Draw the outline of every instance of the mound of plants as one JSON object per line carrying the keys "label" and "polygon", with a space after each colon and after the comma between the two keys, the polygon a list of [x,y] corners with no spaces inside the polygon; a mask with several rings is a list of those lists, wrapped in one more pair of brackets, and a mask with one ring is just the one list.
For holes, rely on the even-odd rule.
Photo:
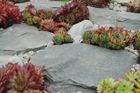
{"label": "mound of plants", "polygon": [[134,65],[134,67],[127,73],[126,74],[124,77],[114,80],[115,79],[109,78],[105,79],[100,82],[97,87],[97,93],[140,93],[140,65]]}
{"label": "mound of plants", "polygon": [[22,22],[21,21],[21,14],[19,9],[14,3],[7,1],[8,2],[2,1],[0,1],[0,28],[6,28],[12,25],[13,24]]}
{"label": "mound of plants", "polygon": [[69,34],[65,31],[64,30],[63,28],[60,28],[59,31],[56,32],[53,37],[53,41],[55,45],[60,45],[66,43],[72,43],[73,41],[73,40]]}
{"label": "mound of plants", "polygon": [[24,22],[30,25],[34,25],[38,27],[39,27],[39,25],[41,21],[41,20],[48,19],[52,19],[54,16],[54,12],[51,10],[42,10],[44,9],[39,10],[36,8],[34,8],[36,7],[32,5],[28,5],[22,13],[22,18]]}
{"label": "mound of plants", "polygon": [[135,0],[131,1],[128,5],[128,11],[133,12],[140,13],[140,0]]}
{"label": "mound of plants", "polygon": [[4,1],[11,1],[15,3],[21,3],[26,2],[31,0],[1,0]]}
{"label": "mound of plants", "polygon": [[125,47],[131,43],[132,43],[134,39],[132,38],[134,38],[133,33],[125,29],[117,27],[102,27],[97,30],[93,31],[86,31],[83,35],[83,43],[91,44],[100,46],[112,49],[121,49]]}
{"label": "mound of plants", "polygon": [[87,6],[81,1],[83,0],[76,0],[72,1],[69,3],[61,7],[57,10],[56,11],[54,20],[58,22],[63,22],[67,23],[71,25],[79,22],[83,20],[88,18],[89,14]]}
{"label": "mound of plants", "polygon": [[52,19],[44,19],[46,20],[42,20],[40,23],[40,29],[46,31],[48,31],[54,33],[58,31],[59,31],[59,29],[63,28],[65,32],[68,31],[69,27],[70,27],[69,24],[64,23],[66,22],[56,22]]}
{"label": "mound of plants", "polygon": [[140,31],[138,31],[137,33],[136,31],[135,42],[134,40],[133,45],[136,50],[140,50]]}
{"label": "mound of plants", "polygon": [[9,63],[4,66],[0,68],[0,93],[44,93],[45,87],[44,80],[44,76],[43,71],[45,70],[44,66],[36,66],[30,63],[28,63],[21,65]]}
{"label": "mound of plants", "polygon": [[41,29],[41,30],[53,32],[53,33],[59,30],[59,28],[63,27],[64,29],[65,27],[66,32],[69,28],[69,25],[63,22],[57,22],[53,20],[55,19],[53,19],[55,15],[53,10],[45,10],[43,9],[39,10],[35,8],[36,7],[32,5],[28,5],[24,11],[22,13],[22,17],[23,21],[29,25],[33,25]]}
{"label": "mound of plants", "polygon": [[110,4],[111,0],[83,0],[83,1],[87,6],[91,6],[99,8],[102,8],[108,6]]}

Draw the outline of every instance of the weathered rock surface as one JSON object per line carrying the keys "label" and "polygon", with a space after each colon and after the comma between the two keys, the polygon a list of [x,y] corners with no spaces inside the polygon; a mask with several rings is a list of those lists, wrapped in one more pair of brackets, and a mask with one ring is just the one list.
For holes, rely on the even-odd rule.
{"label": "weathered rock surface", "polygon": [[52,33],[40,31],[38,31],[38,28],[30,26],[27,25],[22,23],[23,24],[17,24],[12,26],[4,31],[0,34],[0,55],[7,54],[14,54],[22,52],[26,52],[34,50],[35,51],[36,51],[45,47],[51,42],[52,42]]}
{"label": "weathered rock surface", "polygon": [[[32,62],[37,65],[45,65],[47,69],[47,75],[52,79],[54,84],[61,84],[60,87],[64,87],[62,86],[67,85],[79,86],[85,88],[95,89],[95,88],[100,80],[105,78],[110,77],[116,78],[122,76],[126,72],[132,67],[132,65],[136,63],[136,61],[133,54],[127,51],[123,50],[111,50],[95,46],[83,44],[65,44],[67,45],[57,46],[47,47],[46,49],[41,51],[32,57]],[[64,93],[76,93],[74,92],[61,92]]]}
{"label": "weathered rock surface", "polygon": [[89,7],[90,17],[89,17],[91,21],[100,25],[112,25],[122,27],[129,29],[137,30],[140,29],[140,14],[136,13],[122,12],[117,12],[112,10],[104,9]]}

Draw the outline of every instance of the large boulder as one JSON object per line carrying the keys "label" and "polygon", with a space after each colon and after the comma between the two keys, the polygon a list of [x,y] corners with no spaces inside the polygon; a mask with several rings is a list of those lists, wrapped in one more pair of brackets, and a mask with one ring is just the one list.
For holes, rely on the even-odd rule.
{"label": "large boulder", "polygon": [[[99,82],[101,80],[105,78],[110,77],[117,78],[124,75],[127,71],[129,71],[132,66],[132,65],[136,63],[136,61],[134,58],[134,54],[131,53],[125,50],[111,50],[103,48],[96,46],[89,45],[83,44],[64,44],[66,45],[48,47],[44,50],[41,51],[32,57],[32,62],[37,65],[45,65],[47,69],[47,73],[46,74],[53,82],[54,86],[56,85],[56,89],[55,87],[52,88],[56,91],[59,91],[59,89],[57,90],[58,87],[62,88],[66,85],[78,86],[83,88],[92,89],[94,90]],[[65,90],[65,92],[60,92],[63,93],[76,93],[74,92],[70,92]],[[82,92],[85,93],[91,93],[89,92]]]}

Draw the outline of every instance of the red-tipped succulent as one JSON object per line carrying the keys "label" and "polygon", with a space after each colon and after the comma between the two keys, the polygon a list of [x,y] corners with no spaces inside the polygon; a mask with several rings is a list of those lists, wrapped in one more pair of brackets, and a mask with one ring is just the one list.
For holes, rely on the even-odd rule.
{"label": "red-tipped succulent", "polygon": [[29,93],[44,93],[45,86],[44,81],[44,76],[43,71],[45,70],[44,66],[42,66],[38,67],[30,63],[27,63],[22,66],[17,64],[8,64],[4,66],[1,68],[0,69],[0,93],[26,93],[24,92]]}
{"label": "red-tipped succulent", "polygon": [[52,19],[54,16],[54,12],[51,10],[42,10],[44,9],[39,10],[36,8],[34,8],[36,7],[32,5],[28,5],[22,13],[22,17],[24,22],[30,25],[34,25],[38,27],[40,26],[40,22],[43,20],[48,19]]}
{"label": "red-tipped succulent", "polygon": [[57,10],[56,9],[55,19],[54,20],[58,22],[65,22],[72,25],[73,24],[81,21],[85,19],[87,19],[87,18],[89,15],[88,9],[86,5],[81,1],[83,0],[75,0],[63,6]]}
{"label": "red-tipped succulent", "polygon": [[[108,6],[111,1],[112,0],[81,0],[86,4],[84,5],[91,6],[101,8]],[[77,0],[72,0],[75,1]]]}
{"label": "red-tipped succulent", "polygon": [[56,22],[52,19],[47,19],[49,20],[46,19],[44,20],[42,20],[40,24],[41,30],[53,32],[53,33],[58,31],[60,28],[64,28],[65,32],[66,31],[69,29],[69,25],[63,22]]}
{"label": "red-tipped succulent", "polygon": [[15,23],[20,23],[21,21],[21,16],[19,8],[13,3],[12,2],[4,1],[0,1],[0,28],[6,28],[10,26]]}

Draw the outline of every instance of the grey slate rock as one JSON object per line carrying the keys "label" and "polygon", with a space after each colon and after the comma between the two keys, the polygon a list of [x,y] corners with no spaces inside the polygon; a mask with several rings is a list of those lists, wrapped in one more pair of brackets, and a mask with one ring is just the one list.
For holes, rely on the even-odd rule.
{"label": "grey slate rock", "polygon": [[[105,79],[103,78],[111,77],[116,78],[122,76],[128,71],[129,71],[133,64],[136,64],[136,60],[134,58],[134,54],[131,53],[125,50],[111,50],[103,48],[96,46],[89,45],[83,44],[64,44],[66,45],[48,47],[44,50],[41,51],[32,57],[32,62],[37,65],[45,65],[47,69],[48,72],[46,73],[47,77],[48,75],[53,82],[53,83],[57,83],[68,84],[78,86],[95,89],[100,80]],[[65,92],[68,93],[72,93],[70,92]]]}
{"label": "grey slate rock", "polygon": [[58,83],[56,84],[54,84],[50,85],[51,89],[53,93],[96,93],[96,90],[91,88],[86,88],[78,86],[73,85],[69,85],[61,83],[62,84]]}
{"label": "grey slate rock", "polygon": [[35,51],[36,51],[45,47],[51,42],[52,42],[52,33],[40,31],[38,31],[38,28],[31,26],[25,25],[27,24],[21,23],[23,24],[18,24],[14,25],[7,29],[6,28],[4,32],[0,34],[0,55],[7,54],[11,54],[9,55],[22,52]]}
{"label": "grey slate rock", "polygon": [[140,14],[136,13],[124,12],[117,12],[112,10],[97,8],[92,7],[88,7],[89,9],[90,16],[89,19],[93,22],[98,24],[102,26],[103,25],[110,25],[122,27],[129,29],[136,30],[140,29]]}

